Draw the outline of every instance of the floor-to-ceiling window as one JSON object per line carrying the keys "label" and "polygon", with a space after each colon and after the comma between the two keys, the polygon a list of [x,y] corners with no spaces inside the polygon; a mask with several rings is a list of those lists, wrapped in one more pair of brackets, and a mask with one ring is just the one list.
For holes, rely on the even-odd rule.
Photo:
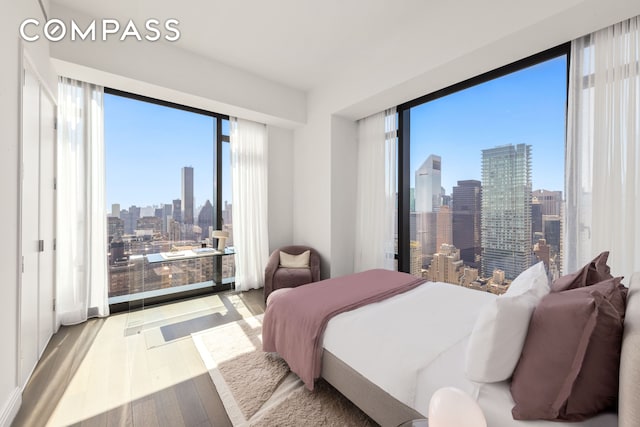
{"label": "floor-to-ceiling window", "polygon": [[105,93],[104,110],[108,236],[109,298],[112,305],[142,301],[158,301],[195,292],[228,289],[234,274],[232,256],[220,256],[214,253],[219,243],[213,234],[215,230],[229,231],[226,247],[232,247],[231,203],[228,146],[228,117],[208,112],[108,89]]}
{"label": "floor-to-ceiling window", "polygon": [[562,242],[568,51],[568,45],[564,45],[399,106],[401,145],[400,167],[401,215],[399,239],[401,269],[430,280],[445,282],[501,294],[519,273],[538,261],[544,261],[552,278],[559,275],[563,261]]}

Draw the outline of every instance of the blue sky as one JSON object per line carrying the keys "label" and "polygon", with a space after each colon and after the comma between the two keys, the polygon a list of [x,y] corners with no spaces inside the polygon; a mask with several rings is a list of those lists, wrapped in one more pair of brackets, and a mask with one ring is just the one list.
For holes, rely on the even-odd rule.
{"label": "blue sky", "polygon": [[[532,145],[533,189],[563,190],[566,93],[566,57],[560,57],[413,108],[411,114],[411,186],[414,187],[414,172],[431,153],[442,156],[442,184],[449,195],[458,180],[480,179],[481,150],[501,145],[523,143]],[[159,205],[181,197],[181,167],[193,166],[196,206],[202,205],[207,198],[213,201],[213,140],[215,133],[215,120],[211,117],[112,95],[105,95],[105,125],[107,208],[113,203],[120,203],[123,210],[133,204],[138,206]],[[223,169],[223,201],[231,201],[229,167]],[[223,164],[229,166],[228,144],[224,144]]]}
{"label": "blue sky", "polygon": [[533,189],[564,190],[564,161],[566,94],[566,57],[560,57],[490,81],[413,108],[411,112],[411,186],[414,187],[415,171],[431,153],[442,156],[442,184],[447,194],[451,194],[453,186],[460,180],[481,178],[481,150],[499,145],[524,143],[532,145],[532,179]]}
{"label": "blue sky", "polygon": [[[215,129],[215,118],[118,96],[106,94],[105,99],[105,132],[107,208],[110,212],[112,203],[120,203],[122,210],[132,205],[140,206],[157,205],[181,198],[181,167],[188,166],[194,167],[194,192],[196,207],[205,203],[206,199],[213,201],[213,157]],[[223,168],[223,203],[226,197],[231,204],[229,168]],[[223,163],[228,164],[228,150],[223,151]]]}

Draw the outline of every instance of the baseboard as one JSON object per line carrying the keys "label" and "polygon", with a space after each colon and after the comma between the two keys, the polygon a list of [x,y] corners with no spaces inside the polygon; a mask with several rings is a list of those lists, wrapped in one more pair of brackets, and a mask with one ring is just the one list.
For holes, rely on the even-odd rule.
{"label": "baseboard", "polygon": [[5,402],[0,413],[0,427],[10,427],[20,408],[22,401],[22,394],[20,388],[15,388],[8,398]]}

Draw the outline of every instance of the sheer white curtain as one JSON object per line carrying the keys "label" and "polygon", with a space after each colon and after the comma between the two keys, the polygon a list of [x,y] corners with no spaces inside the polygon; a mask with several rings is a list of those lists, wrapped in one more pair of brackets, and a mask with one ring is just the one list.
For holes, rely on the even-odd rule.
{"label": "sheer white curtain", "polygon": [[374,268],[395,269],[395,242],[396,200],[396,149],[397,145],[396,128],[396,113],[395,108],[361,119],[358,123],[358,150],[355,243],[354,272],[358,272]]}
{"label": "sheer white curtain", "polygon": [[230,143],[232,186],[232,215],[234,246],[236,251],[235,260],[236,272],[235,277],[236,289],[243,291],[260,288],[264,285],[264,270],[269,257],[268,234],[268,215],[267,192],[268,163],[267,132],[266,125],[231,117],[230,122]]}
{"label": "sheer white curtain", "polygon": [[109,315],[108,298],[105,179],[103,126],[103,88],[98,86],[62,77],[59,82],[57,174],[57,253],[56,257],[57,291],[57,316],[60,324],[73,324],[85,321],[88,317],[105,316]]}
{"label": "sheer white curtain", "polygon": [[636,17],[574,41],[572,45],[569,90],[566,168],[566,220],[564,236],[565,260],[565,272],[573,272],[603,250],[610,250],[609,264],[615,274],[629,278],[632,272],[640,270],[640,17]]}

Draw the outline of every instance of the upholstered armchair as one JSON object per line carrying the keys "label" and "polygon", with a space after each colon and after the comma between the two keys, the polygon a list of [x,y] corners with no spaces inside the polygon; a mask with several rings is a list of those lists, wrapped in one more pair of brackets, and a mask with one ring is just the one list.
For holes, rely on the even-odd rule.
{"label": "upholstered armchair", "polygon": [[[295,287],[320,280],[320,258],[318,253],[313,248],[299,245],[280,247],[272,253],[265,269],[265,276],[264,295],[265,301],[270,293],[277,289]],[[308,250],[310,251],[308,268],[288,268],[280,266],[280,253],[281,251],[291,255],[299,255]]]}

